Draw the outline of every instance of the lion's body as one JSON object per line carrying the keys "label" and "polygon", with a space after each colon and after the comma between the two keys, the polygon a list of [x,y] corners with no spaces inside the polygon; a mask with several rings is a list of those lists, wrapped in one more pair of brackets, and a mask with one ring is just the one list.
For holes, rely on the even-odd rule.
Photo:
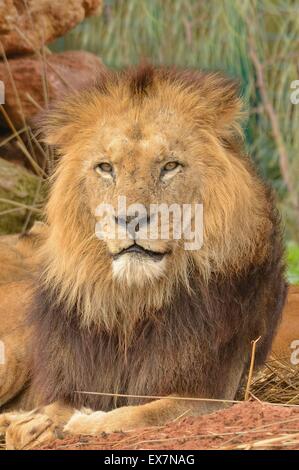
{"label": "lion's body", "polygon": [[36,252],[45,234],[45,226],[37,222],[29,233],[22,236],[14,235],[0,237],[0,265],[2,269],[0,273],[0,339],[4,345],[4,363],[0,365],[0,408],[23,408],[32,409],[36,404],[34,394],[30,397],[28,388],[30,373],[30,367],[32,359],[31,353],[31,346],[30,327],[27,321],[28,307],[31,301],[35,284]]}
{"label": "lion's body", "polygon": [[[93,410],[108,411],[115,407],[122,407],[106,414],[76,414],[65,428],[74,432],[99,432],[161,423],[188,411],[195,414],[210,411],[219,403],[162,400],[135,407],[130,406],[144,403],[142,396],[183,396],[233,400],[250,358],[251,342],[261,336],[257,346],[256,365],[262,364],[270,348],[282,310],[286,291],[280,226],[271,192],[261,181],[242,150],[237,122],[240,111],[240,103],[232,83],[219,75],[146,68],[119,75],[107,76],[100,87],[67,100],[55,109],[46,120],[45,131],[47,142],[58,147],[61,157],[53,182],[46,213],[48,227],[38,250],[38,273],[34,273],[34,292],[30,292],[25,314],[31,338],[29,396],[40,405],[62,404],[43,413],[55,421],[53,414],[69,419],[69,411],[58,411],[88,406]],[[195,251],[185,251],[180,240],[138,239],[138,254],[126,251],[133,245],[130,239],[99,240],[94,236],[96,207],[101,202],[116,206],[118,197],[123,195],[132,203],[141,203],[148,208],[152,203],[181,204],[202,203],[204,208],[204,245]],[[12,446],[18,446],[29,432],[26,420],[9,427]],[[176,162],[163,170],[169,159]],[[114,217],[113,224],[119,224],[120,217]]]}

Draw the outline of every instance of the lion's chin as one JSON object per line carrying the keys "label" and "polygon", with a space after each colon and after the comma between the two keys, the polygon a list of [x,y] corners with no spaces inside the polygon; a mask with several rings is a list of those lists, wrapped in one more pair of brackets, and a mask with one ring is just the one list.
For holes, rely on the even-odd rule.
{"label": "lion's chin", "polygon": [[158,261],[145,256],[127,253],[113,260],[112,264],[113,278],[119,282],[125,283],[129,286],[136,285],[140,286],[153,283],[165,275],[166,265],[166,261],[165,257]]}

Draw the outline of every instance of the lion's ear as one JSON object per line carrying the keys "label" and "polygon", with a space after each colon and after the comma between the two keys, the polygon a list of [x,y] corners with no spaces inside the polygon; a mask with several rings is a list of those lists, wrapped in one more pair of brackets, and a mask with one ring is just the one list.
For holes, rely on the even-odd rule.
{"label": "lion's ear", "polygon": [[240,133],[240,123],[245,115],[243,108],[243,102],[240,97],[239,92],[239,84],[237,81],[224,77],[219,74],[212,74],[207,76],[207,80],[205,92],[207,100],[207,106],[210,106],[211,120],[217,131],[221,134],[231,133],[235,131]]}
{"label": "lion's ear", "polygon": [[243,110],[243,103],[239,94],[239,83],[236,81],[223,76],[218,73],[209,73],[204,75],[200,89],[201,96],[204,103],[203,106],[205,109],[205,115],[198,116],[198,120],[209,124],[209,127],[219,135],[224,138],[228,137],[233,134],[242,134],[240,124],[245,114]]}
{"label": "lion's ear", "polygon": [[216,72],[205,72],[187,69],[187,70],[170,69],[168,72],[168,79],[177,83],[185,89],[188,94],[191,90],[194,98],[191,104],[196,121],[200,126],[204,127],[208,126],[210,130],[215,131],[220,135],[230,133],[234,130],[240,131],[239,127],[240,119],[244,116],[243,107],[243,103],[239,94],[239,83],[235,80],[228,78],[220,73]]}
{"label": "lion's ear", "polygon": [[74,132],[74,119],[73,114],[65,101],[61,103],[57,104],[40,114],[36,117],[33,124],[40,139],[42,141],[47,144],[58,148],[70,141]]}

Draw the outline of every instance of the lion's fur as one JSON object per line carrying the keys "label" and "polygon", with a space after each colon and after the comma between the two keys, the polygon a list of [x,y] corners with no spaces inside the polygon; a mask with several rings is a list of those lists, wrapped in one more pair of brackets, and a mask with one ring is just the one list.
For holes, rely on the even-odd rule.
{"label": "lion's fur", "polygon": [[[281,314],[286,290],[279,219],[271,192],[257,175],[242,149],[242,139],[239,121],[242,114],[242,106],[233,82],[216,73],[206,73],[145,66],[120,73],[108,73],[97,87],[74,95],[58,104],[44,119],[41,129],[47,143],[54,146],[60,156],[46,209],[47,234],[39,250],[40,272],[33,300],[28,309],[34,334],[32,376],[32,386],[44,404],[61,399],[76,406],[87,405],[100,410],[134,401],[78,394],[77,390],[144,395],[190,394],[222,398],[226,396],[233,397],[250,354],[252,340],[261,335],[257,353],[257,363],[262,363],[268,351]],[[172,253],[167,259],[167,266],[160,278],[138,284],[117,281],[113,276],[110,254],[123,247],[111,242],[109,246],[94,236],[94,210],[98,202],[114,202],[118,194],[125,194],[130,202],[141,202],[147,205],[152,201],[188,203],[202,202],[204,209],[204,245],[196,252],[186,252],[180,243],[148,241],[145,248],[163,250],[171,246]],[[159,189],[150,163],[157,157],[156,164],[169,154],[179,155],[185,162],[185,176],[178,176],[165,192]],[[98,181],[92,169],[103,153],[122,166],[121,182],[113,190]]]}
{"label": "lion's fur", "polygon": [[34,263],[33,259],[36,254],[36,247],[39,246],[42,238],[43,224],[36,223],[29,233],[27,233],[21,236],[17,235],[9,235],[0,237],[0,264],[6,268],[0,271],[0,286],[11,282],[17,282],[28,279],[32,273]]}

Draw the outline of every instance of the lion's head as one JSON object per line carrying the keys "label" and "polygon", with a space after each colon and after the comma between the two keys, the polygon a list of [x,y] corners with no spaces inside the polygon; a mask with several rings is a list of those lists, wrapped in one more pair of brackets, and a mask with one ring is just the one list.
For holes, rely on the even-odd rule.
{"label": "lion's head", "polygon": [[[115,320],[156,311],[166,302],[170,302],[173,291],[182,283],[190,289],[190,277],[196,272],[202,282],[209,280],[210,273],[236,271],[266,255],[265,240],[270,229],[264,189],[241,150],[241,135],[238,122],[241,114],[241,104],[234,82],[216,73],[206,73],[144,66],[117,74],[108,72],[97,87],[71,96],[60,103],[48,114],[42,127],[47,144],[55,146],[60,156],[47,208],[49,235],[42,251],[45,281],[57,290],[57,297],[72,306],[76,303],[86,322],[100,318],[109,328]],[[203,206],[203,245],[194,250],[185,250],[184,237],[138,237],[133,235],[151,224],[150,206],[154,204]],[[132,215],[119,211],[119,197],[126,197],[126,207],[140,203],[145,211],[136,212],[138,219],[128,236],[100,239],[95,234],[98,205],[110,205],[115,211],[110,217],[110,229],[115,225],[122,232],[132,221]],[[190,221],[193,227],[195,214],[192,208]],[[170,215],[170,224],[173,229],[174,219]]]}

